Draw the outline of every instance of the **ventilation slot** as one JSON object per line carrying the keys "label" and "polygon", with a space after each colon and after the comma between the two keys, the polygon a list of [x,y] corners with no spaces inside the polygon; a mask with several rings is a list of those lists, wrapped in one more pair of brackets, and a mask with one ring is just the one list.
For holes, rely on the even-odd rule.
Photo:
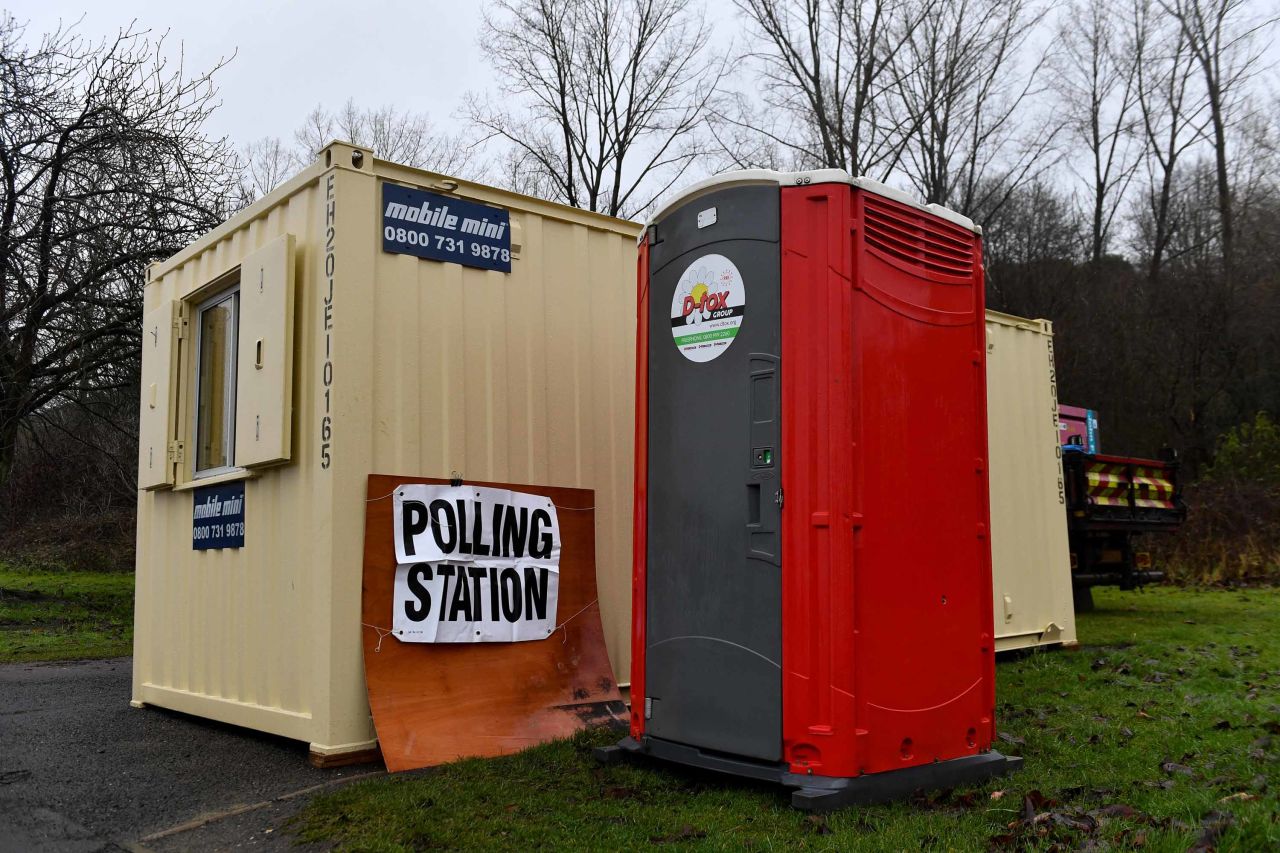
{"label": "ventilation slot", "polygon": [[898,265],[910,267],[937,276],[968,278],[972,275],[974,266],[973,235],[966,230],[921,216],[868,194],[864,196],[864,237],[867,244]]}

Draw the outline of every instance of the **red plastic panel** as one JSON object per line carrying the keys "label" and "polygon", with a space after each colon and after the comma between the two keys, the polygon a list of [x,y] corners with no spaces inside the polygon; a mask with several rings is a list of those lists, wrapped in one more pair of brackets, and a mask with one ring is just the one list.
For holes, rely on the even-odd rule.
{"label": "red plastic panel", "polygon": [[858,775],[856,756],[854,574],[857,570],[855,496],[859,486],[853,475],[853,406],[849,356],[851,345],[853,294],[850,278],[850,188],[844,184],[782,189],[782,374],[783,432],[782,473],[785,501],[783,516],[783,755],[795,772],[834,775]]}
{"label": "red plastic panel", "polygon": [[[782,189],[783,287],[783,480],[786,496],[783,535],[784,754],[795,771],[835,776],[854,776],[973,754],[991,748],[994,698],[985,404],[985,334],[980,245],[973,234],[917,209],[838,184]],[[947,441],[939,441],[939,423],[947,425]]]}
{"label": "red plastic panel", "polygon": [[646,574],[647,568],[648,410],[648,348],[649,264],[648,239],[647,233],[640,243],[638,256],[637,357],[636,380],[633,536],[632,640],[631,709],[630,729],[632,737],[639,738],[644,732],[645,660],[645,640],[647,596]]}

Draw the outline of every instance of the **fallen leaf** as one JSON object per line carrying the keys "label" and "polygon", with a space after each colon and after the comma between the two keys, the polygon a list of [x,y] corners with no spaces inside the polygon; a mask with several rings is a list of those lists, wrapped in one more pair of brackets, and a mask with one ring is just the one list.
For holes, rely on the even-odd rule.
{"label": "fallen leaf", "polygon": [[1220,798],[1219,802],[1224,803],[1232,801],[1250,801],[1258,799],[1258,795],[1242,791]]}
{"label": "fallen leaf", "polygon": [[[812,831],[819,835],[827,835],[832,833],[833,831],[829,824],[825,815],[819,815],[811,814],[806,817],[806,821]],[[705,837],[705,833],[698,837]]]}
{"label": "fallen leaf", "polygon": [[1087,815],[1083,815],[1075,816],[1062,813],[1053,813],[1052,818],[1053,822],[1059,825],[1072,829],[1089,833],[1093,832],[1097,827],[1097,822],[1091,817]]}
{"label": "fallen leaf", "polygon": [[1098,810],[1097,814],[1104,817],[1132,817],[1137,814],[1136,810],[1127,805],[1121,804],[1112,804]]}
{"label": "fallen leaf", "polygon": [[1136,716],[1146,719],[1152,719],[1152,716],[1142,709],[1140,707],[1136,713]]}
{"label": "fallen leaf", "polygon": [[[699,830],[690,825],[686,824],[674,833],[664,836],[652,836],[649,840],[654,843],[663,843],[677,841],[693,840],[705,838],[707,834],[704,830]],[[811,819],[819,816],[811,815]]]}
{"label": "fallen leaf", "polygon": [[1213,811],[1204,817],[1201,824],[1202,830],[1194,845],[1189,850],[1198,853],[1205,853],[1216,849],[1217,842],[1223,833],[1235,823],[1232,815]]}
{"label": "fallen leaf", "polygon": [[1194,775],[1193,769],[1185,765],[1170,761],[1166,761],[1160,765],[1161,769],[1171,775],[1175,773],[1190,776]]}
{"label": "fallen leaf", "polygon": [[1057,805],[1057,802],[1047,797],[1039,790],[1031,790],[1025,796],[1025,800],[1031,803],[1037,813]]}
{"label": "fallen leaf", "polygon": [[1026,742],[1024,738],[1007,732],[999,732],[998,735],[999,739],[1011,744],[1018,745],[1025,745]]}
{"label": "fallen leaf", "polygon": [[998,800],[1004,797],[1006,791],[999,790],[991,792],[990,796],[990,800]]}

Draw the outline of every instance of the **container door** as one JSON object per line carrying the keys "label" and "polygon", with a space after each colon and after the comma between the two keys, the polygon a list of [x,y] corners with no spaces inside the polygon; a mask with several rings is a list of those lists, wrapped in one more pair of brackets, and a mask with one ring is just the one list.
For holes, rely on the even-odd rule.
{"label": "container door", "polygon": [[655,225],[650,249],[648,519],[645,731],[658,738],[765,760],[781,758],[780,429],[780,304],[779,197],[776,185],[726,189],[688,202]]}

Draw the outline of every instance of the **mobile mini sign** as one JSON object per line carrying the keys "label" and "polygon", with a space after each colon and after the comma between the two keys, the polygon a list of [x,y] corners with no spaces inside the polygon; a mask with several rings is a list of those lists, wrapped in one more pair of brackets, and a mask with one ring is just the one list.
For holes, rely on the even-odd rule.
{"label": "mobile mini sign", "polygon": [[397,565],[393,593],[392,633],[400,641],[430,643],[507,642],[545,639],[555,629],[559,587],[560,531],[555,506],[547,497],[493,488],[415,484],[399,486],[393,494],[393,522]]}
{"label": "mobile mini sign", "polygon": [[192,549],[199,550],[243,547],[245,524],[245,490],[243,480],[230,483],[203,487],[193,490],[193,524]]}
{"label": "mobile mini sign", "polygon": [[511,269],[510,218],[507,210],[384,182],[382,202],[383,248],[385,252],[407,254],[431,260],[453,262],[466,266],[509,273]]}

